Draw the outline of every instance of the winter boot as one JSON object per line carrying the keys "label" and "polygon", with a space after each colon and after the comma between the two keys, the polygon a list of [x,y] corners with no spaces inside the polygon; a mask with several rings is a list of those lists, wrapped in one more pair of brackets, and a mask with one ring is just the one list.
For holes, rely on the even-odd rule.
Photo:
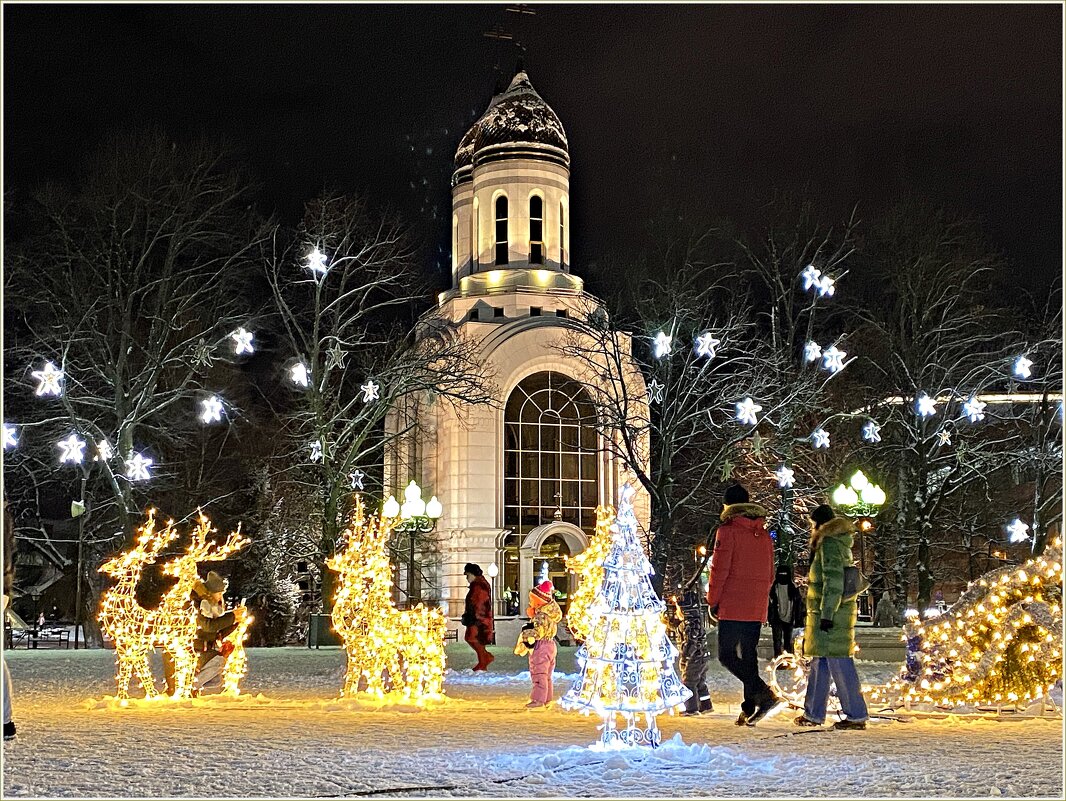
{"label": "winter boot", "polygon": [[9,741],[15,739],[16,735],[16,728],[13,720],[3,724],[3,741]]}
{"label": "winter boot", "polygon": [[833,726],[834,729],[839,730],[866,730],[866,721],[856,721],[845,718],[845,719],[836,722]]}
{"label": "winter boot", "polygon": [[794,725],[801,727],[818,727],[823,725],[823,723],[816,722],[808,718],[804,715],[801,715],[793,720]]}
{"label": "winter boot", "polygon": [[773,709],[782,703],[781,699],[771,695],[757,706],[753,714],[748,717],[747,722],[747,726],[753,726],[761,720]]}

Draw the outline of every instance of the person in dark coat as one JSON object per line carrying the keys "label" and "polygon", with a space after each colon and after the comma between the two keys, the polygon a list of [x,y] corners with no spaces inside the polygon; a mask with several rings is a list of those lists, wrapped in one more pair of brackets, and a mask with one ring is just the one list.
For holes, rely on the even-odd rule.
{"label": "person in dark coat", "polygon": [[692,694],[686,701],[684,715],[695,715],[714,710],[706,678],[707,664],[707,654],[705,644],[704,610],[698,589],[691,588],[682,593],[679,604],[681,615],[678,628],[679,652],[679,667],[682,681]]}
{"label": "person in dark coat", "polygon": [[777,570],[775,581],[770,590],[768,608],[768,619],[772,632],[774,658],[785,652],[792,652],[793,636],[794,628],[803,625],[805,614],[802,597],[793,580],[791,567],[787,565],[780,565]]}
{"label": "person in dark coat", "polygon": [[901,626],[898,612],[891,598],[890,592],[887,589],[882,595],[876,606],[873,623],[874,627],[888,628]]}
{"label": "person in dark coat", "polygon": [[739,484],[727,489],[711,562],[707,598],[712,619],[718,621],[718,656],[720,663],[744,684],[744,698],[736,725],[754,725],[781,702],[759,675],[757,648],[761,627],[767,620],[768,594],[774,579],[774,545],[765,527],[766,509],[751,502],[747,490]]}
{"label": "person in dark coat", "polygon": [[476,653],[478,660],[473,670],[477,671],[486,670],[495,657],[485,647],[493,641],[494,616],[492,609],[492,598],[491,587],[479,565],[472,563],[467,563],[464,568],[464,574],[469,584],[469,589],[465,601],[465,610],[461,620],[466,629],[464,640]]}
{"label": "person in dark coat", "polygon": [[868,715],[853,657],[855,646],[854,633],[857,617],[857,598],[843,598],[845,568],[852,565],[852,550],[855,528],[850,520],[836,517],[831,507],[823,504],[815,508],[810,516],[812,527],[807,596],[807,612],[804,639],[804,655],[811,659],[803,714],[793,721],[799,726],[821,726],[825,719],[831,680],[835,685],[845,718],[834,725],[835,729],[865,729]]}
{"label": "person in dark coat", "polygon": [[[3,515],[3,548],[4,566],[2,592],[3,590],[2,615],[6,622],[7,611],[12,599],[15,574],[15,522],[5,497]],[[3,737],[5,741],[14,739],[16,735],[16,727],[13,720],[12,703],[12,685],[6,659],[2,659],[3,682],[0,691],[3,695],[2,703],[3,725]]]}
{"label": "person in dark coat", "polygon": [[[196,611],[197,628],[192,648],[197,654],[196,677],[197,689],[202,690],[221,674],[226,659],[233,650],[233,645],[225,640],[237,627],[248,611],[243,605],[229,611],[225,610],[223,594],[226,588],[226,581],[217,573],[210,570],[205,580],[196,582],[191,593],[191,602]],[[163,662],[166,694],[171,695],[175,692],[175,667],[173,657],[164,651]]]}

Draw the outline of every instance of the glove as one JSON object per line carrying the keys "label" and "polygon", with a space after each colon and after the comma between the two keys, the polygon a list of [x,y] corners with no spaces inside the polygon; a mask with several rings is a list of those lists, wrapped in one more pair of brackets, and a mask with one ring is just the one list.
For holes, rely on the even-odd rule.
{"label": "glove", "polygon": [[461,625],[468,627],[474,625],[475,619],[473,615],[469,613],[464,613],[461,617]]}
{"label": "glove", "polygon": [[824,618],[820,620],[819,628],[823,632],[828,632],[834,627],[834,623],[832,619],[824,619]]}
{"label": "glove", "polygon": [[717,625],[719,621],[719,610],[717,605],[709,609],[709,617],[712,625]]}

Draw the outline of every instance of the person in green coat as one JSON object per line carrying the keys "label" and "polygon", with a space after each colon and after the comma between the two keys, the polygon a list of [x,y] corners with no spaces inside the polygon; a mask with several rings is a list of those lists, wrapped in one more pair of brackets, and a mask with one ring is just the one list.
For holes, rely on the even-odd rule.
{"label": "person in green coat", "polygon": [[831,679],[835,685],[845,718],[834,725],[836,729],[865,729],[868,713],[854,662],[854,633],[857,617],[857,602],[855,597],[843,599],[845,567],[852,565],[852,548],[855,529],[852,521],[836,517],[831,507],[823,504],[815,508],[810,516],[812,529],[806,603],[807,611],[804,639],[804,655],[811,659],[803,713],[793,721],[800,726],[822,726],[825,720]]}

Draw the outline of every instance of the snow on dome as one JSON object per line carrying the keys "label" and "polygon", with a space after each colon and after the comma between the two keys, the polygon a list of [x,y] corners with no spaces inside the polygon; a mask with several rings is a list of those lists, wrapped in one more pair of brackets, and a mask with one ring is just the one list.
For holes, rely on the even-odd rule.
{"label": "snow on dome", "polygon": [[555,113],[533,88],[526,73],[521,71],[515,75],[507,89],[502,93],[494,97],[488,108],[463,137],[455,154],[455,165],[457,169],[470,165],[476,152],[488,146],[514,143],[519,144],[550,145],[563,151],[564,157],[568,162],[568,144],[563,126]]}

